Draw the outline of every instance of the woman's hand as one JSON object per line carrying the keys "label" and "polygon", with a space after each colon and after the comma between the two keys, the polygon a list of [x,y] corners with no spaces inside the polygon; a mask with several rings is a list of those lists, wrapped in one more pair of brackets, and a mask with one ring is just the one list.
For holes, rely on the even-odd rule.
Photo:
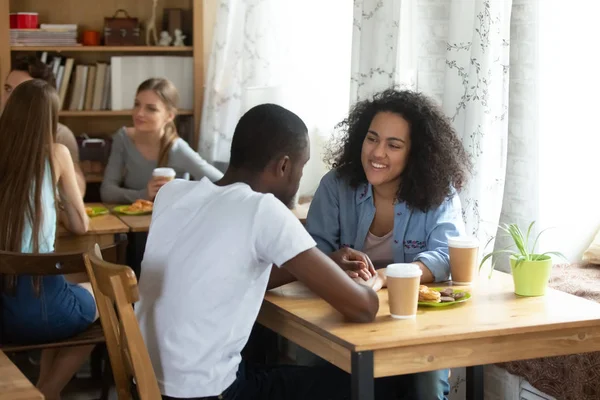
{"label": "woman's hand", "polygon": [[346,247],[344,247],[330,254],[330,258],[334,261],[345,271],[346,271],[351,278],[360,278],[364,280],[367,280],[376,275],[375,269],[370,259],[365,253]]}
{"label": "woman's hand", "polygon": [[156,196],[159,189],[164,185],[170,181],[171,179],[163,177],[154,177],[148,182],[147,187],[148,199],[153,201]]}
{"label": "woman's hand", "polygon": [[345,271],[355,282],[361,285],[369,287],[375,291],[379,291],[381,288],[386,286],[385,273],[381,274],[377,271],[373,276],[366,280],[360,277],[354,277],[350,274],[354,273],[351,271]]}

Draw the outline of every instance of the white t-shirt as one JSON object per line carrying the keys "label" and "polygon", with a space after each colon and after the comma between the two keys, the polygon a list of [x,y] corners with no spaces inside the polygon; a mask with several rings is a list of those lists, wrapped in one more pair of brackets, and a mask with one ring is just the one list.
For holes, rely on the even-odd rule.
{"label": "white t-shirt", "polygon": [[241,183],[220,187],[205,178],[198,182],[176,180],[162,187],[156,199],[139,282],[140,301],[136,305],[135,310],[162,394],[179,398],[202,397],[219,395],[234,382],[241,357],[240,353],[247,341],[264,297],[272,264],[281,265],[316,244],[293,213],[272,195],[254,192],[248,185]]}

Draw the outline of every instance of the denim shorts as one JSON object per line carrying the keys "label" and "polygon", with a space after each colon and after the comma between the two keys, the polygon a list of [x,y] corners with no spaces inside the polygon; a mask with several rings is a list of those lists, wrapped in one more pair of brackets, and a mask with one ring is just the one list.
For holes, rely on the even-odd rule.
{"label": "denim shorts", "polygon": [[83,332],[94,322],[96,311],[96,305],[93,297],[87,290],[80,286],[69,282],[61,275],[42,277],[39,295],[35,294],[32,277],[28,276],[18,276],[15,293],[2,293],[2,304],[3,342],[26,344],[41,343],[62,340]]}

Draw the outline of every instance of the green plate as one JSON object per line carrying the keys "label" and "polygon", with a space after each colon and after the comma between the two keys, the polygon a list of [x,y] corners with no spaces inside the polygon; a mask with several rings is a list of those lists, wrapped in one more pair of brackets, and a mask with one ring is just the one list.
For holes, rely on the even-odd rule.
{"label": "green plate", "polygon": [[107,208],[103,207],[88,207],[91,208],[91,213],[88,213],[89,218],[90,217],[94,217],[107,214],[109,213],[109,210]]}
{"label": "green plate", "polygon": [[151,211],[130,211],[126,210],[131,206],[129,205],[121,205],[113,208],[113,212],[114,211],[121,214],[128,215],[143,215],[150,214],[153,212]]}
{"label": "green plate", "polygon": [[[443,307],[450,306],[468,301],[471,297],[471,295],[468,291],[464,290],[456,289],[452,289],[457,293],[465,293],[465,297],[462,298],[453,302],[438,302],[440,303],[432,302],[418,302],[419,307],[420,306],[439,307]],[[439,292],[444,290],[447,288],[431,288],[431,289]]]}

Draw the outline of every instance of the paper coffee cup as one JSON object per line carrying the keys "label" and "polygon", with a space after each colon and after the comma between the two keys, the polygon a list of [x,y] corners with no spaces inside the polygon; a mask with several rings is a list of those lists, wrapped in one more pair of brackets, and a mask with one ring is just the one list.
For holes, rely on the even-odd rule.
{"label": "paper coffee cup", "polygon": [[448,243],[450,262],[450,266],[452,283],[458,285],[470,285],[475,281],[477,274],[477,267],[479,244],[479,240],[471,236],[448,237]]}
{"label": "paper coffee cup", "polygon": [[160,177],[167,178],[170,180],[175,179],[176,175],[176,171],[174,169],[170,168],[162,167],[164,168],[155,168],[153,171],[153,177]]}
{"label": "paper coffee cup", "polygon": [[390,313],[393,318],[402,319],[407,319],[414,318],[417,312],[419,287],[422,271],[418,265],[409,263],[388,264],[386,271],[388,294]]}

